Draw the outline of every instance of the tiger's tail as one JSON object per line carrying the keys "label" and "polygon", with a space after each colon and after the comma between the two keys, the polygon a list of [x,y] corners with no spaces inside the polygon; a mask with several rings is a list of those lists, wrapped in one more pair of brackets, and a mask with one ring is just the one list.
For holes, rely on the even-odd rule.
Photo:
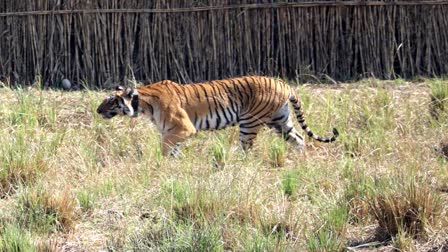
{"label": "tiger's tail", "polygon": [[291,93],[289,99],[290,103],[291,102],[295,112],[298,122],[303,130],[305,131],[308,136],[320,142],[324,142],[327,143],[335,141],[336,139],[339,135],[339,133],[336,128],[333,128],[333,136],[329,137],[322,137],[315,134],[310,129],[305,122],[304,116],[303,113],[300,102],[297,99],[294,93]]}

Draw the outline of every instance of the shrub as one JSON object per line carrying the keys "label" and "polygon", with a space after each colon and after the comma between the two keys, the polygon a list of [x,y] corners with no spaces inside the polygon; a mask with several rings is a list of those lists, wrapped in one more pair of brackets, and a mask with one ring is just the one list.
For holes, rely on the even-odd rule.
{"label": "shrub", "polygon": [[441,200],[439,196],[427,186],[418,186],[415,181],[411,181],[408,185],[400,185],[393,189],[389,188],[381,189],[377,191],[370,201],[372,213],[378,222],[380,229],[385,232],[385,237],[393,237],[403,231],[413,237],[425,234],[428,225],[435,222],[441,213]]}
{"label": "shrub", "polygon": [[431,100],[430,107],[430,114],[438,121],[443,113],[447,113],[448,109],[448,83],[439,79],[437,79],[435,80],[430,81],[430,86],[431,92],[430,96]]}
{"label": "shrub", "polygon": [[43,233],[58,231],[62,231],[66,232],[72,229],[78,217],[76,211],[76,206],[75,201],[67,191],[60,193],[51,193],[42,189],[40,186],[36,189],[24,189],[19,196],[17,208],[17,219],[21,225]]}

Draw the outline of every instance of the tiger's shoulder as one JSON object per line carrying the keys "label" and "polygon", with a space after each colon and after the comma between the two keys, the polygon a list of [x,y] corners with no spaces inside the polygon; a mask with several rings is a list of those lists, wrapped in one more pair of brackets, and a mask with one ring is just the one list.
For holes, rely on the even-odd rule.
{"label": "tiger's shoulder", "polygon": [[148,89],[160,87],[163,87],[175,85],[177,86],[182,84],[180,84],[170,80],[162,80],[157,82],[145,84],[137,88],[142,89]]}
{"label": "tiger's shoulder", "polygon": [[141,86],[137,87],[137,90],[139,94],[144,95],[156,95],[154,94],[161,95],[168,95],[170,94],[180,87],[181,85],[173,81],[169,80],[162,80],[162,81],[151,83]]}

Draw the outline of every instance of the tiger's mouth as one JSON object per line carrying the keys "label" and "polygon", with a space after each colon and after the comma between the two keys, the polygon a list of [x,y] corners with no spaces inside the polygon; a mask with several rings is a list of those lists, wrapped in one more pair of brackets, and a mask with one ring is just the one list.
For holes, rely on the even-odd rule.
{"label": "tiger's mouth", "polygon": [[101,114],[104,119],[110,119],[117,115],[119,113],[115,112],[107,112],[109,113]]}

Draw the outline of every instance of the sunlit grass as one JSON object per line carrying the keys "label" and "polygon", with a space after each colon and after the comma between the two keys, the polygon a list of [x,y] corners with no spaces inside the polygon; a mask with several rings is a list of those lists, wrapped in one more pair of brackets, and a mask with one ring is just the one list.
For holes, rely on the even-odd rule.
{"label": "sunlit grass", "polygon": [[141,118],[134,120],[120,117],[105,121],[94,112],[106,93],[90,91],[65,93],[57,91],[33,89],[0,89],[0,131],[3,136],[0,142],[0,239],[0,251],[13,251],[10,246],[16,246],[19,251],[48,250],[89,250],[142,251],[146,250],[223,251],[341,251],[351,244],[363,242],[363,227],[374,227],[368,235],[375,238],[375,233],[384,232],[382,244],[404,250],[410,249],[419,250],[425,245],[440,249],[448,232],[446,214],[447,160],[432,148],[447,137],[448,122],[444,118],[446,107],[437,104],[438,120],[431,112],[437,101],[445,101],[443,80],[429,80],[425,85],[414,85],[403,81],[387,82],[371,79],[358,83],[333,87],[297,86],[297,92],[302,100],[307,123],[316,134],[325,135],[335,126],[341,134],[335,143],[321,144],[306,138],[307,146],[304,153],[300,153],[272,132],[263,129],[251,151],[244,154],[238,144],[238,129],[232,128],[215,132],[201,132],[181,145],[182,155],[177,159],[162,157],[160,149],[160,135],[151,123]]}

